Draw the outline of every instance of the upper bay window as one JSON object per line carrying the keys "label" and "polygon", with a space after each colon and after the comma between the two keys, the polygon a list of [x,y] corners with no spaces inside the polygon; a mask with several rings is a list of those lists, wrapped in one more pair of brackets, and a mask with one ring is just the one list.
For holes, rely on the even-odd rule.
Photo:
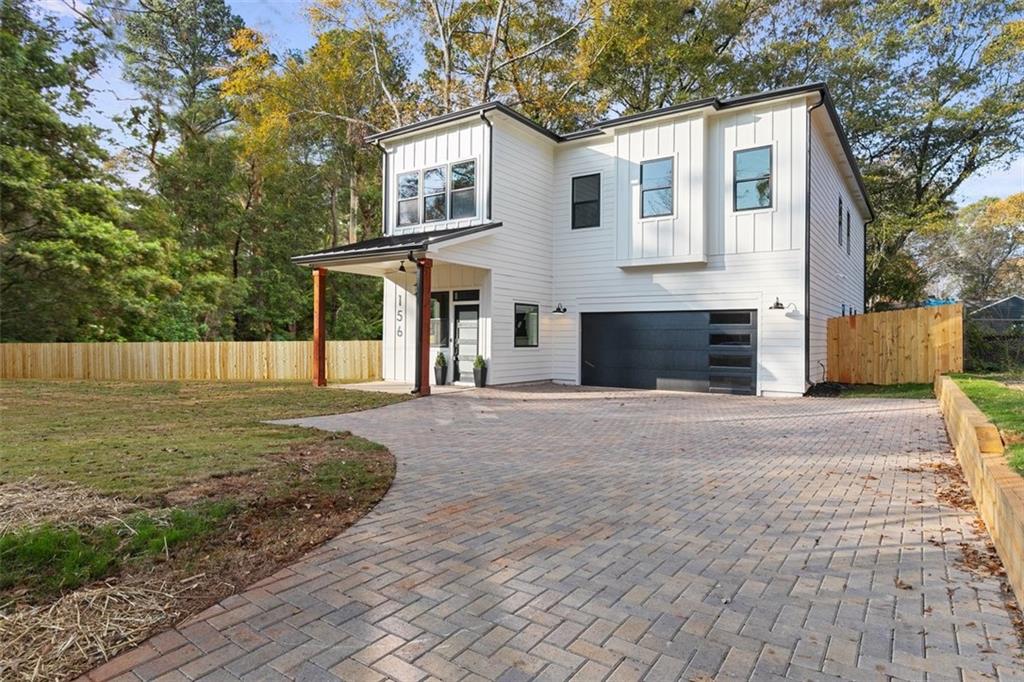
{"label": "upper bay window", "polygon": [[423,174],[423,222],[441,221],[447,219],[446,169],[442,167],[425,170]]}
{"label": "upper bay window", "polygon": [[600,174],[595,174],[572,178],[572,229],[595,227],[600,226]]}
{"label": "upper bay window", "polygon": [[451,218],[455,219],[472,217],[476,215],[475,199],[476,195],[476,165],[474,160],[452,164],[451,169]]}
{"label": "upper bay window", "polygon": [[647,218],[671,215],[673,211],[673,160],[669,158],[642,162],[641,167],[641,218]]}
{"label": "upper bay window", "polygon": [[768,146],[734,151],[734,211],[768,208],[772,207],[772,188],[771,184],[772,164],[772,148]]}
{"label": "upper bay window", "polygon": [[476,161],[470,160],[397,175],[398,201],[397,223],[400,227],[424,223],[476,217]]}
{"label": "upper bay window", "polygon": [[415,224],[419,223],[419,172],[399,174],[397,178],[398,190],[398,225],[402,226]]}

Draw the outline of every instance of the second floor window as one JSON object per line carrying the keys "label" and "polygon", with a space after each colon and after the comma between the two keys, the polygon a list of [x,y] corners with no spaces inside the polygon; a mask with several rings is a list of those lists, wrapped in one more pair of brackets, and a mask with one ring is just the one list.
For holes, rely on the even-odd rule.
{"label": "second floor window", "polygon": [[419,172],[399,174],[397,178],[398,190],[398,225],[402,226],[415,224],[419,223]]}
{"label": "second floor window", "polygon": [[846,215],[846,249],[847,255],[851,255],[851,226],[850,213],[847,208]]}
{"label": "second floor window", "polygon": [[842,197],[839,197],[838,202],[838,242],[839,246],[843,246],[843,201]]}
{"label": "second floor window", "polygon": [[738,150],[734,151],[734,211],[739,211],[772,207],[772,200],[771,176],[772,172],[772,149],[769,145],[752,149]]}
{"label": "second floor window", "polygon": [[641,163],[641,218],[646,218],[670,215],[673,213],[673,196],[672,192],[673,166],[673,159],[659,159]]}
{"label": "second floor window", "polygon": [[447,192],[445,167],[426,169],[423,174],[423,222],[441,221],[447,219]]}
{"label": "second floor window", "polygon": [[398,201],[397,226],[407,226],[423,223],[476,217],[476,162],[471,160],[412,172],[397,174]]}
{"label": "second floor window", "polygon": [[594,174],[572,178],[572,229],[595,227],[600,226],[600,174]]}
{"label": "second floor window", "polygon": [[452,164],[451,169],[451,218],[455,219],[472,217],[476,215],[475,199],[476,193],[476,170],[475,160]]}

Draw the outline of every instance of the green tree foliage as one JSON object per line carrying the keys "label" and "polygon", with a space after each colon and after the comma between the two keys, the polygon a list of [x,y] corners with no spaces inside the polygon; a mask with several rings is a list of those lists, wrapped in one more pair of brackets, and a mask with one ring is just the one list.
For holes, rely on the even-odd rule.
{"label": "green tree foliage", "polygon": [[3,0],[0,10],[0,227],[0,295],[2,304],[1,337],[35,341],[147,338],[159,300],[173,292],[176,285],[161,270],[162,254],[158,244],[133,230],[131,212],[124,207],[125,196],[101,167],[106,157],[99,144],[98,131],[88,124],[68,123],[84,111],[89,94],[84,82],[96,65],[96,49],[83,27],[67,35],[51,21],[35,18],[28,4],[19,0]]}

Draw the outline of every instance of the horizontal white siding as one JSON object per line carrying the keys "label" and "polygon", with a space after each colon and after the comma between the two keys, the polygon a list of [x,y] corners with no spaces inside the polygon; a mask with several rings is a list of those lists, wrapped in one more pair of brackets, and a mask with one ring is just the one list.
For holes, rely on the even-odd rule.
{"label": "horizontal white siding", "polygon": [[[863,268],[864,264],[864,216],[853,199],[853,188],[839,174],[834,148],[837,142],[824,131],[830,131],[822,109],[815,111],[816,121],[812,129],[811,156],[811,185],[810,350],[809,372],[812,383],[822,381],[827,352],[826,320],[841,315],[844,305],[847,312],[854,308],[862,311],[864,296]],[[843,244],[839,245],[839,223],[838,202],[841,197],[843,202]],[[848,255],[845,230],[845,213],[850,211],[851,241]]]}
{"label": "horizontal white siding", "polygon": [[[494,117],[494,166],[493,219],[503,224],[491,234],[457,245],[440,247],[439,257],[489,270],[489,321],[491,333],[484,354],[489,363],[488,382],[495,384],[543,380],[551,379],[551,347],[550,343],[553,241],[551,230],[552,199],[555,148],[552,142],[507,119]],[[538,304],[540,313],[539,345],[535,348],[514,348],[514,306],[516,302]]]}

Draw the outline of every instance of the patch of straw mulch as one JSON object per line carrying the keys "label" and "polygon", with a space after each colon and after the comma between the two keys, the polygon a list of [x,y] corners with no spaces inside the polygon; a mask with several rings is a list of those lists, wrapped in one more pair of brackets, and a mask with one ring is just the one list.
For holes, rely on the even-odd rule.
{"label": "patch of straw mulch", "polygon": [[0,611],[0,680],[62,680],[74,678],[76,671],[87,670],[144,641],[158,625],[176,621],[184,614],[188,600],[182,597],[197,586],[196,582],[164,583],[155,587],[125,585],[111,579],[106,583],[68,593],[47,606],[20,606],[6,613]]}
{"label": "patch of straw mulch", "polygon": [[33,476],[19,481],[0,484],[0,533],[33,528],[48,523],[83,527],[97,525],[117,519],[120,515],[138,508],[136,504],[113,497],[101,495],[87,488],[71,483],[57,483]]}

